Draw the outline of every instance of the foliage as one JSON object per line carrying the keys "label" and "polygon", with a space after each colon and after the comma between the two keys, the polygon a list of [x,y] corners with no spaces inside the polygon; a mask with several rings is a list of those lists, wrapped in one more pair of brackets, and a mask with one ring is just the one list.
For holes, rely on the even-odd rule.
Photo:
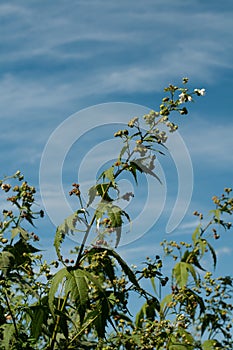
{"label": "foliage", "polygon": [[[215,208],[209,213],[211,217],[207,223],[202,213],[194,212],[200,221],[188,242],[165,241],[161,242],[164,252],[164,258],[157,255],[153,259],[148,258],[141,268],[131,268],[111,245],[117,247],[120,241],[124,222],[130,222],[130,215],[116,204],[116,200],[121,199],[128,201],[134,196],[132,192],[121,194],[118,181],[122,173],[129,173],[137,184],[141,173],[160,181],[156,173],[156,157],[165,153],[167,134],[161,126],[167,127],[169,132],[175,132],[178,127],[171,119],[171,113],[177,112],[181,115],[186,115],[188,111],[184,104],[193,101],[193,96],[204,96],[204,89],[196,89],[190,93],[187,87],[188,78],[184,78],[182,88],[171,85],[165,89],[166,95],[163,99],[158,112],[152,111],[141,119],[137,117],[130,119],[127,129],[117,131],[114,136],[122,139],[123,146],[116,161],[99,176],[96,183],[89,190],[89,199],[85,208],[79,184],[74,183],[70,195],[77,196],[80,208],[56,229],[54,244],[58,260],[47,263],[35,245],[39,238],[35,233],[34,220],[45,215],[42,211],[34,211],[35,197],[35,189],[23,180],[23,175],[18,171],[13,176],[4,178],[0,183],[2,194],[7,196],[8,208],[3,210],[0,226],[0,349],[158,349],[180,350],[185,349],[232,349],[232,277],[226,276],[214,277],[214,271],[207,271],[204,262],[208,256],[212,259],[214,268],[217,263],[216,253],[211,240],[220,238],[221,227],[226,231],[231,229],[231,223],[227,221],[233,210],[233,199],[231,195],[231,188],[225,188],[223,196],[213,198]],[[84,235],[81,245],[72,249],[76,254],[76,261],[63,257],[61,250],[66,236],[80,233]],[[134,319],[129,309],[129,300],[139,298],[143,305]],[[174,261],[171,276],[165,276],[162,266],[166,266],[166,258]],[[86,246],[87,239],[92,233],[95,237],[92,245]],[[144,280],[151,282],[151,288],[145,288]]]}

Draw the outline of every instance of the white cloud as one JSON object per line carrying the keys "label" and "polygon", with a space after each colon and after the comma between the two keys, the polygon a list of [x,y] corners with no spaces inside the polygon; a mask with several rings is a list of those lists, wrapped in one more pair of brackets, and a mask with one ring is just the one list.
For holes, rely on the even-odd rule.
{"label": "white cloud", "polygon": [[[26,61],[24,68],[27,72],[27,63],[31,68],[33,73],[26,77],[5,77],[2,82],[3,102],[8,103],[13,100],[16,107],[39,107],[39,103],[47,107],[60,102],[67,102],[73,98],[82,98],[97,94],[159,91],[166,80],[176,78],[184,74],[189,74],[197,79],[212,80],[216,76],[216,67],[231,67],[231,44],[232,40],[231,21],[231,13],[203,12],[194,4],[192,10],[180,2],[175,5],[169,1],[170,9],[161,2],[154,3],[148,0],[147,5],[138,3],[132,8],[131,3],[126,1],[123,6],[105,2],[101,4],[93,2],[91,10],[87,4],[82,2],[67,9],[62,2],[57,1],[56,6],[47,5],[46,9],[38,4],[30,5],[15,5],[1,4],[0,12],[5,19],[9,15],[13,16],[14,21],[5,21],[6,35],[2,38],[6,45],[1,56],[2,63],[6,64],[12,61],[16,64]],[[75,75],[78,63],[85,64],[80,83],[80,70],[76,79]],[[65,76],[60,70],[60,64],[66,64],[65,68],[69,73]],[[50,69],[54,63],[58,65],[57,74],[51,73]]]}
{"label": "white cloud", "polygon": [[227,246],[223,246],[225,247],[218,248],[216,249],[216,253],[218,257],[228,255],[228,256],[230,255],[231,257],[232,253],[232,248],[231,248]]}
{"label": "white cloud", "polygon": [[190,151],[191,157],[194,161],[198,160],[199,163],[205,164],[209,166],[213,166],[215,168],[219,167],[228,168],[233,162],[233,155],[231,151],[233,147],[233,125],[231,121],[223,123],[221,121],[217,122],[212,120],[208,121],[204,121],[199,118],[194,117],[195,121],[195,126],[193,121],[191,127],[185,128],[183,135],[186,141],[186,145]]}

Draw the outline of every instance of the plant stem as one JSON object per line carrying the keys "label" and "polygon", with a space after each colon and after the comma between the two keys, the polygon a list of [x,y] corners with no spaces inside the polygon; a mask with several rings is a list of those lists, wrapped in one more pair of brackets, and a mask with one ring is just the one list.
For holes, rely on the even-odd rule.
{"label": "plant stem", "polygon": [[5,299],[10,315],[11,316],[15,331],[16,337],[18,339],[19,339],[19,335],[17,327],[15,318],[12,312],[8,298],[6,291],[4,289],[4,295]]}

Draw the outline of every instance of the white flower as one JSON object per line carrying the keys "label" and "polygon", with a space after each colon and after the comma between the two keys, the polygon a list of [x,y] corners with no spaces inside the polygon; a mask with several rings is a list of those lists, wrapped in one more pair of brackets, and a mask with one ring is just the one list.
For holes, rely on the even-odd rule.
{"label": "white flower", "polygon": [[185,94],[182,92],[179,96],[179,102],[182,103],[186,102],[186,98],[187,98]]}
{"label": "white flower", "polygon": [[199,96],[204,96],[206,91],[203,87],[202,89],[194,89],[194,92]]}
{"label": "white flower", "polygon": [[193,101],[192,100],[192,96],[188,95],[188,97],[187,97],[189,102]]}

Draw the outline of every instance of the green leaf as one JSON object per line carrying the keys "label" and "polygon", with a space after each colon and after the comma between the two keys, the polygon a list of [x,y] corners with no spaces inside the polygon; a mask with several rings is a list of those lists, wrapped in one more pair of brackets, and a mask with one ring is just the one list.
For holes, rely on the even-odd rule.
{"label": "green leaf", "polygon": [[12,227],[11,234],[11,239],[13,240],[20,232],[19,228],[18,227],[14,227],[13,229]]}
{"label": "green leaf", "polygon": [[164,312],[163,313],[165,312],[165,308],[168,308],[167,304],[168,305],[173,299],[173,295],[171,294],[167,294],[160,303],[160,311]]}
{"label": "green leaf", "polygon": [[182,262],[187,262],[188,259],[192,253],[188,250],[186,250],[183,255],[181,259]]}
{"label": "green leaf", "polygon": [[114,266],[112,260],[111,261],[110,257],[106,256],[103,262],[102,261],[102,265],[104,262],[103,269],[105,273],[106,274],[113,285],[113,287],[115,283],[114,281],[116,277],[115,275]]}
{"label": "green leaf", "polygon": [[217,257],[216,253],[214,249],[210,244],[208,241],[207,244],[212,256],[214,264],[214,268],[216,268],[217,261]]}
{"label": "green leaf", "polygon": [[109,178],[110,182],[114,183],[115,179],[114,174],[114,166],[111,166],[111,167],[104,171],[99,177],[97,181],[101,178],[103,178],[104,181],[106,177],[108,180]]}
{"label": "green leaf", "polygon": [[123,160],[122,159],[122,157],[128,148],[128,145],[124,145],[123,148],[122,148],[118,158],[119,161]]}
{"label": "green leaf", "polygon": [[[60,226],[57,229],[55,234],[54,245],[56,252],[57,255],[59,260],[62,260],[61,251],[61,245],[64,240],[65,236],[65,231],[62,230]],[[67,228],[67,233],[68,231],[68,226]]]}
{"label": "green leaf", "polygon": [[[196,255],[193,251],[189,252],[191,251],[186,250],[182,257],[181,262],[185,262],[189,264],[188,265],[192,267],[192,264],[197,267],[203,271],[205,271],[205,270],[200,264]],[[194,278],[194,274],[192,269],[190,269],[191,274],[192,272],[193,277],[196,282],[196,277]],[[199,240],[200,245],[202,245],[202,240]],[[196,273],[194,269],[195,275],[197,274]],[[201,247],[202,249],[202,246]]]}
{"label": "green leaf", "polygon": [[154,142],[153,143],[158,140],[158,137],[154,135],[151,135],[149,136],[145,138],[144,137],[144,141],[150,142]]}
{"label": "green leaf", "polygon": [[139,167],[139,170],[134,162],[130,162],[130,167],[126,169],[129,170],[132,174],[133,176],[136,184],[138,184],[137,179],[137,170],[141,172],[142,173],[141,169]]}
{"label": "green leaf", "polygon": [[221,211],[220,209],[214,209],[216,210],[211,210],[210,209],[209,214],[213,214],[214,217],[218,223],[220,223]]}
{"label": "green leaf", "polygon": [[136,278],[134,273],[133,272],[127,264],[120,256],[120,255],[116,253],[116,252],[112,250],[108,250],[108,255],[109,255],[115,258],[121,267],[124,272],[128,277],[130,282],[138,289],[141,289],[139,284]]}
{"label": "green leaf", "polygon": [[111,226],[116,232],[116,239],[115,248],[117,247],[120,241],[122,228],[122,222],[123,224],[122,217],[122,211],[120,207],[118,206],[113,205],[109,207],[108,208],[107,210],[109,218],[111,221]]}
{"label": "green leaf", "polygon": [[146,312],[145,313],[146,302],[141,308],[139,312],[136,314],[135,323],[135,324],[137,328],[141,328],[143,324],[144,319]]}
{"label": "green leaf", "polygon": [[2,253],[10,253],[14,258],[14,264],[13,262],[12,267],[17,268],[15,267],[21,268],[21,264],[22,265],[26,263],[30,263],[31,260],[29,255],[35,253],[39,252],[40,250],[36,248],[23,239],[21,239],[17,241],[13,246],[9,245],[4,248],[4,252]]}
{"label": "green leaf", "polygon": [[62,284],[68,277],[69,279],[69,274],[68,270],[64,267],[56,273],[52,279],[49,291],[48,298],[48,304],[51,312],[54,317],[55,317],[54,306],[54,302],[56,294],[61,283]]}
{"label": "green leaf", "polygon": [[109,196],[108,191],[110,188],[114,187],[112,183],[105,183],[103,184],[98,184],[94,187],[96,187],[96,190],[98,194],[104,201],[111,202],[114,200]]}
{"label": "green leaf", "polygon": [[202,349],[205,350],[214,350],[216,347],[215,348],[216,344],[216,340],[212,339],[211,339],[204,341],[204,343],[202,345]]}
{"label": "green leaf", "polygon": [[160,304],[156,298],[152,298],[154,299],[147,300],[145,308],[146,316],[147,319],[151,321],[154,321],[156,313],[155,312],[155,311],[159,312],[160,310]]}
{"label": "green leaf", "polygon": [[176,280],[176,283],[181,287],[185,286],[187,284],[188,278],[188,271],[187,266],[188,264],[184,262],[178,262],[173,269],[173,274]]}
{"label": "green leaf", "polygon": [[6,274],[8,270],[14,266],[15,258],[13,254],[11,252],[7,251],[2,251],[0,254],[0,269],[4,272],[2,273]]}
{"label": "green leaf", "polygon": [[107,204],[103,202],[100,202],[97,206],[95,213],[96,217],[96,220],[100,220],[107,211],[109,206],[108,202]]}
{"label": "green leaf", "polygon": [[190,350],[188,349],[192,350],[194,348],[186,345],[184,345],[180,343],[175,345],[170,345],[168,349],[171,350]]}
{"label": "green leaf", "polygon": [[203,335],[205,331],[208,327],[211,322],[212,324],[216,322],[216,319],[217,315],[206,313],[203,318],[201,324],[201,335]]}
{"label": "green leaf", "polygon": [[191,256],[192,262],[192,264],[197,267],[203,271],[206,271],[200,264],[197,257],[193,252],[192,254],[192,258]]}
{"label": "green leaf", "polygon": [[89,272],[85,270],[80,270],[82,275],[83,276],[85,277],[93,283],[100,292],[104,295],[105,295],[104,289],[102,288],[102,284],[100,283],[98,279]]}
{"label": "green leaf", "polygon": [[132,162],[133,163],[134,163],[139,171],[152,176],[158,180],[161,185],[162,183],[160,179],[150,168],[150,167],[145,164],[143,164],[144,158],[139,158]]}
{"label": "green leaf", "polygon": [[152,287],[155,293],[156,294],[157,294],[156,285],[155,286],[155,281],[154,277],[151,277],[150,279]]}
{"label": "green leaf", "polygon": [[196,244],[200,237],[200,224],[199,224],[194,231],[192,235],[193,244],[196,245]]}
{"label": "green leaf", "polygon": [[98,318],[95,318],[94,323],[97,333],[98,337],[100,338],[104,338],[105,336],[105,331],[107,323],[107,321],[109,318],[110,309],[109,308],[109,304],[100,299],[97,303]]}
{"label": "green leaf", "polygon": [[15,329],[13,324],[12,323],[10,324],[6,324],[4,325],[3,336],[1,340],[1,343],[2,349],[9,350],[13,349],[12,348],[11,343],[11,339],[14,338],[15,338]]}
{"label": "green leaf", "polygon": [[19,226],[17,227],[19,231],[19,232],[23,238],[24,240],[28,240],[29,238],[29,234],[26,230]]}
{"label": "green leaf", "polygon": [[81,325],[84,319],[88,301],[89,301],[88,294],[88,284],[86,278],[83,274],[82,270],[78,269],[76,270],[71,270],[70,273],[67,278],[65,286],[65,292],[66,296],[69,293],[70,298],[76,302],[77,307],[80,317],[80,318]]}
{"label": "green leaf", "polygon": [[88,199],[87,207],[89,207],[93,202],[97,194],[96,185],[95,185],[91,187],[90,187],[88,192],[89,200]]}
{"label": "green leaf", "polygon": [[197,240],[197,245],[198,245],[201,251],[201,257],[204,256],[205,252],[206,252],[206,248],[207,242],[205,239],[201,239],[201,237],[198,242]]}
{"label": "green leaf", "polygon": [[49,314],[49,309],[46,307],[48,306],[41,305],[31,306],[31,317],[32,319],[30,327],[31,329],[31,336],[37,340],[41,334],[41,331],[48,318]]}
{"label": "green leaf", "polygon": [[[81,335],[94,321],[98,318],[99,314],[99,310],[93,310],[95,311],[90,311],[87,315],[82,325],[82,327],[78,332],[73,338],[70,343],[71,343]],[[85,342],[85,345],[88,345],[93,346],[93,343],[91,343]],[[83,342],[82,344],[84,345]],[[96,344],[95,342],[94,345]]]}

